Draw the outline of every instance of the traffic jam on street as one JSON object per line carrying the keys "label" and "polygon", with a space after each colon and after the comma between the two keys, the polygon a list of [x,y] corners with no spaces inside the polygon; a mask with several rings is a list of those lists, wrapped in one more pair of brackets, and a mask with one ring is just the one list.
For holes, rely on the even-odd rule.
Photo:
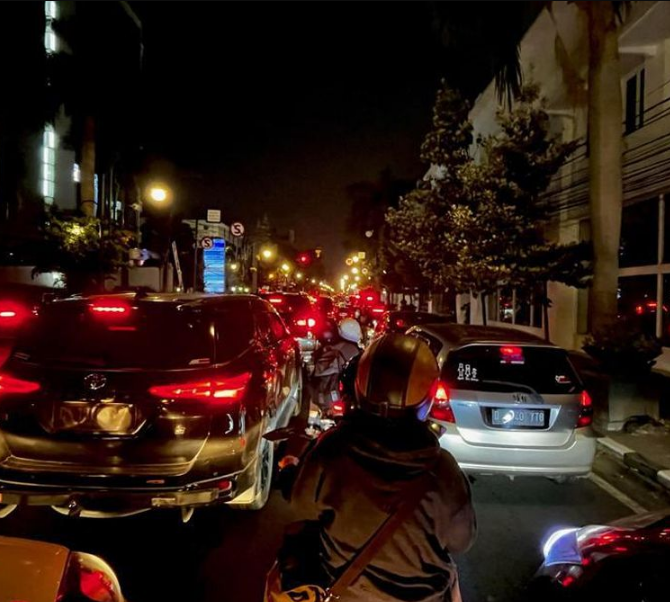
{"label": "traffic jam on street", "polygon": [[13,25],[2,39],[0,121],[0,602],[461,602],[660,602],[670,599],[670,231],[665,201],[670,188],[670,90],[670,6],[664,2],[535,2],[289,3],[83,2],[61,0],[2,4],[0,14]]}

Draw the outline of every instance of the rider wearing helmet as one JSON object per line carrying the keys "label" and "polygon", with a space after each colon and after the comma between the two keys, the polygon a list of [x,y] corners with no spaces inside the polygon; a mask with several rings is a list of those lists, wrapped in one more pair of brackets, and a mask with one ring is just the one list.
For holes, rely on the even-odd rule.
{"label": "rider wearing helmet", "polygon": [[[475,519],[468,482],[451,455],[440,448],[437,438],[425,423],[432,401],[430,392],[438,376],[438,369],[434,356],[426,344],[417,338],[390,333],[378,339],[360,357],[355,383],[359,409],[346,416],[339,425],[324,435],[305,457],[292,488],[291,501],[299,519],[315,522],[319,530],[318,547],[310,556],[318,559],[322,582],[325,587],[334,581],[387,517],[388,509],[412,480],[430,472],[434,477],[427,493],[413,513],[392,535],[341,599],[348,602],[389,602],[394,601],[445,602],[455,590],[456,571],[451,554],[465,552],[472,544],[475,532]],[[290,573],[284,580],[295,586]]]}
{"label": "rider wearing helmet", "polygon": [[314,382],[313,386],[315,400],[318,406],[325,411],[329,412],[333,402],[339,398],[338,385],[339,377],[344,368],[353,357],[357,356],[360,352],[359,346],[362,336],[361,328],[358,322],[351,318],[346,318],[337,325],[337,335],[331,332],[331,339],[324,341],[323,347],[316,352],[314,359]]}

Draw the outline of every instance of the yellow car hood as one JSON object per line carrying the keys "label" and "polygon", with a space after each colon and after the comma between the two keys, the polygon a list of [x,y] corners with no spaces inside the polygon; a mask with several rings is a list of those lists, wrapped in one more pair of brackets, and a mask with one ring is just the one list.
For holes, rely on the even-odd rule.
{"label": "yellow car hood", "polygon": [[68,549],[59,545],[24,539],[4,537],[0,537],[0,602],[12,602],[16,600],[28,602],[55,602],[69,555]]}

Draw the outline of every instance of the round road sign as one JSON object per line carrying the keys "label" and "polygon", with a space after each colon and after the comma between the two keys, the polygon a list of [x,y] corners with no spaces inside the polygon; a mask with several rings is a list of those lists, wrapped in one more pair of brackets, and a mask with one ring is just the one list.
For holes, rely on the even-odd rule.
{"label": "round road sign", "polygon": [[239,237],[244,235],[244,233],[245,229],[243,224],[239,222],[234,222],[231,226],[231,232],[233,236]]}
{"label": "round road sign", "polygon": [[211,237],[203,237],[200,242],[200,246],[204,249],[209,249],[213,248],[214,245],[213,240]]}

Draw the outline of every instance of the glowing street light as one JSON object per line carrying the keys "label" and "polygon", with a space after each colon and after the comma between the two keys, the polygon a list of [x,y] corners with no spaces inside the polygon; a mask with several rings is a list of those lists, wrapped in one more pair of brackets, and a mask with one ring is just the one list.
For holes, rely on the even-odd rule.
{"label": "glowing street light", "polygon": [[356,281],[354,282],[359,282],[360,280],[360,276],[355,276],[354,280]]}
{"label": "glowing street light", "polygon": [[267,261],[271,260],[274,256],[274,252],[272,248],[268,247],[264,247],[261,251],[261,255],[263,259]]}
{"label": "glowing street light", "polygon": [[358,263],[360,260],[360,258],[356,255],[352,257],[352,262],[354,263]]}
{"label": "glowing street light", "polygon": [[349,276],[348,274],[344,274],[342,277],[342,280],[347,281],[349,280]]}
{"label": "glowing street light", "polygon": [[301,280],[303,278],[303,274],[301,272],[297,272],[296,275],[295,274],[297,280]]}
{"label": "glowing street light", "polygon": [[239,268],[239,264],[236,262],[234,262],[229,265],[231,271],[236,272]]}
{"label": "glowing street light", "polygon": [[357,275],[359,272],[359,268],[355,267],[354,266],[351,270],[352,274]]}
{"label": "glowing street light", "polygon": [[159,205],[167,204],[170,200],[170,189],[162,184],[155,184],[150,187],[148,191],[148,196],[151,201]]}
{"label": "glowing street light", "polygon": [[291,271],[291,267],[287,262],[283,262],[281,266],[281,270],[285,272],[285,273],[289,273]]}

